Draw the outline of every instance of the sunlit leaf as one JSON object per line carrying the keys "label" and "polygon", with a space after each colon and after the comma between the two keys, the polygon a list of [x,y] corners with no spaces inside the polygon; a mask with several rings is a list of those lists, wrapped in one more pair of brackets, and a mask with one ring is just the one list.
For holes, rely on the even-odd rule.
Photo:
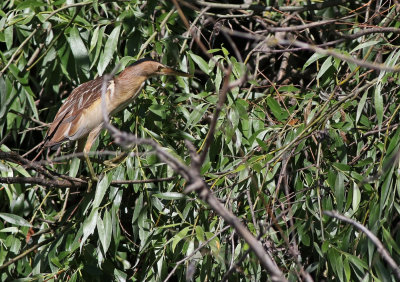
{"label": "sunlit leaf", "polygon": [[120,32],[121,26],[117,25],[110,34],[106,42],[103,53],[100,57],[99,63],[97,68],[100,75],[102,75],[105,69],[113,58],[113,56],[117,49],[118,40]]}
{"label": "sunlit leaf", "polygon": [[8,213],[0,213],[0,217],[5,221],[12,224],[19,226],[23,226],[32,227],[32,225],[27,221],[23,218],[17,215]]}

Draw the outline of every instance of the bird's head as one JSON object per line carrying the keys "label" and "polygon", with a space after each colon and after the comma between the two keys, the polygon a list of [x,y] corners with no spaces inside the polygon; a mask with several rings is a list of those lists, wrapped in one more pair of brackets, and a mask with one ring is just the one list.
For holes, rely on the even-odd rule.
{"label": "bird's head", "polygon": [[139,76],[149,77],[157,75],[170,75],[179,76],[190,77],[191,75],[187,73],[168,67],[154,60],[150,59],[142,59],[135,62],[135,63],[128,67],[130,72],[135,74]]}

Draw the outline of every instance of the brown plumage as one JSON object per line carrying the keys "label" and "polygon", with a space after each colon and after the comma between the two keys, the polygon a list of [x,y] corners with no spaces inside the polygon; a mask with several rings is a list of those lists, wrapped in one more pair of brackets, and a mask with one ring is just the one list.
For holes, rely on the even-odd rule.
{"label": "brown plumage", "polygon": [[[57,145],[69,140],[79,140],[78,149],[83,150],[84,154],[88,152],[103,126],[103,122],[101,104],[101,93],[103,78],[98,78],[82,84],[75,88],[59,110],[50,127],[44,146],[49,147]],[[150,77],[156,75],[167,75],[190,76],[189,74],[172,69],[150,59],[142,59],[128,67],[113,79],[109,81],[106,96],[107,111],[112,115],[125,108],[133,100],[143,87],[145,81]]]}

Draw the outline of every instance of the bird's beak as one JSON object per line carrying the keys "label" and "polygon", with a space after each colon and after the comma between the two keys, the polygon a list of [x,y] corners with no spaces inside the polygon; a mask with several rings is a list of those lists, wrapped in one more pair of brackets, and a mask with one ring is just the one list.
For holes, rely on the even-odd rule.
{"label": "bird's beak", "polygon": [[163,67],[159,72],[161,73],[159,74],[166,75],[182,76],[185,77],[192,77],[192,75],[175,69],[168,67]]}

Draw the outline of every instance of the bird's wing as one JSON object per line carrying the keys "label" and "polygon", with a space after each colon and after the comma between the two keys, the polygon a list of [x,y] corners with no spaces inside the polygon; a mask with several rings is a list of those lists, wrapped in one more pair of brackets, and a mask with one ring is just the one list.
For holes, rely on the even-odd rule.
{"label": "bird's wing", "polygon": [[79,139],[87,135],[91,130],[91,128],[87,128],[80,126],[83,120],[83,116],[82,115],[83,111],[93,105],[95,101],[101,99],[101,92],[103,77],[98,78],[82,84],[73,90],[70,95],[63,104],[57,113],[56,116],[49,129],[47,139],[45,146],[53,146],[67,140],[74,140]]}

